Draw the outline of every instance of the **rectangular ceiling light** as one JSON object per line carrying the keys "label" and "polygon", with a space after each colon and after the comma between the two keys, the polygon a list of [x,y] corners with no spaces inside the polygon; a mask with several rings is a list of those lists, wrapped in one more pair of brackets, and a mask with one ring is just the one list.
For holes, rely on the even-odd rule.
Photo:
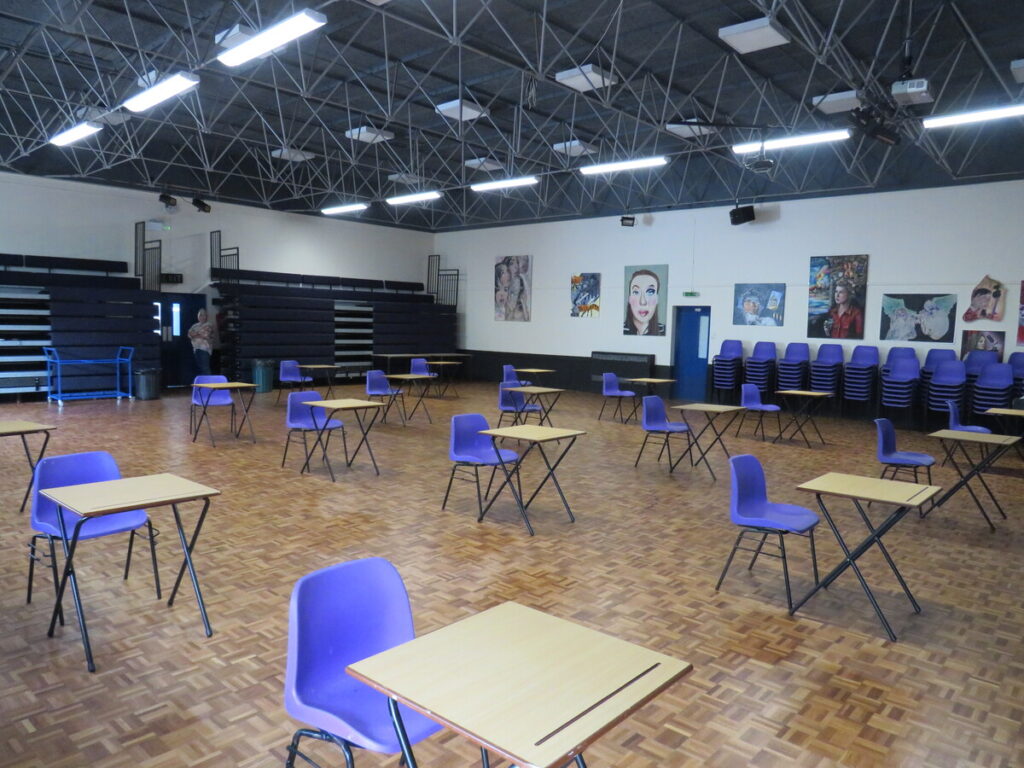
{"label": "rectangular ceiling light", "polygon": [[926,129],[931,129],[983,122],[1011,117],[1024,116],[1024,104],[941,116],[925,118],[922,125]]}
{"label": "rectangular ceiling light", "polygon": [[426,180],[424,178],[415,174],[404,172],[397,172],[388,175],[387,179],[392,182],[410,185],[417,184]]}
{"label": "rectangular ceiling light", "polygon": [[533,185],[538,183],[538,179],[532,176],[492,181],[471,185],[471,190],[478,192],[485,192]]}
{"label": "rectangular ceiling light", "polygon": [[381,129],[376,129],[370,126],[360,126],[345,131],[345,136],[350,139],[356,140],[371,144],[388,141],[395,137],[395,133]]}
{"label": "rectangular ceiling light", "polygon": [[850,111],[862,107],[862,102],[856,90],[847,90],[849,91],[838,92],[812,97],[810,101],[812,106],[825,114],[833,114]]}
{"label": "rectangular ceiling light", "polygon": [[569,141],[556,143],[552,145],[553,151],[573,157],[589,154],[593,154],[597,150],[594,146],[580,140],[576,139]]}
{"label": "rectangular ceiling light", "polygon": [[351,203],[322,209],[321,213],[325,215],[337,215],[341,214],[359,212],[367,209],[368,205],[364,203]]}
{"label": "rectangular ceiling light", "polygon": [[714,126],[702,125],[700,120],[695,118],[685,119],[680,123],[669,123],[665,125],[665,129],[671,133],[682,138],[693,138],[710,134],[715,133],[717,129]]}
{"label": "rectangular ceiling light", "polygon": [[217,59],[227,66],[238,66],[284,45],[326,24],[326,17],[320,13],[309,9],[305,9],[256,34],[250,38],[218,55]]}
{"label": "rectangular ceiling light", "polygon": [[718,36],[738,52],[744,54],[790,43],[789,33],[774,19],[767,17],[762,17],[718,29]]}
{"label": "rectangular ceiling light", "polygon": [[122,106],[129,111],[137,113],[145,111],[157,105],[197,86],[200,80],[198,76],[184,72],[180,72],[159,82],[125,101]]}
{"label": "rectangular ceiling light", "polygon": [[617,76],[610,74],[591,64],[585,64],[578,67],[556,73],[555,78],[557,82],[579,91],[584,92],[612,85],[618,82]]}
{"label": "rectangular ceiling light", "polygon": [[50,139],[50,143],[59,146],[64,146],[96,133],[102,129],[102,125],[95,122],[86,121],[78,124],[62,132],[57,134]]}
{"label": "rectangular ceiling light", "polygon": [[400,205],[428,201],[442,198],[441,192],[433,191],[423,192],[387,198],[386,202],[391,205]]}
{"label": "rectangular ceiling light", "polygon": [[315,157],[313,153],[308,152],[288,147],[283,147],[272,150],[270,154],[273,158],[291,162],[305,162]]}
{"label": "rectangular ceiling light", "polygon": [[441,115],[457,121],[467,121],[488,115],[488,110],[472,102],[461,99],[456,99],[451,101],[440,104],[435,107],[435,112]]}
{"label": "rectangular ceiling light", "polygon": [[793,136],[735,145],[731,149],[736,154],[748,154],[760,152],[762,148],[766,151],[839,141],[850,138],[850,133],[848,129],[839,130]]}
{"label": "rectangular ceiling light", "polygon": [[476,170],[493,171],[499,170],[503,168],[502,164],[490,158],[472,158],[465,161],[464,165],[469,168]]}
{"label": "rectangular ceiling light", "polygon": [[579,168],[580,173],[587,175],[613,173],[622,171],[655,167],[666,165],[668,161],[666,157],[662,156],[654,157],[644,158],[586,166]]}
{"label": "rectangular ceiling light", "polygon": [[1019,59],[1011,62],[1010,67],[1011,73],[1015,81],[1019,84],[1024,84],[1024,59]]}

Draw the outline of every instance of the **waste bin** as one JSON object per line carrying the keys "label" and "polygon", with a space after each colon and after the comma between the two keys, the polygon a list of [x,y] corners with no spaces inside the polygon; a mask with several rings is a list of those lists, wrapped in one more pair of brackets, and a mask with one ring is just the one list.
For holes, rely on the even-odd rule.
{"label": "waste bin", "polygon": [[151,400],[160,398],[161,369],[157,368],[145,368],[137,369],[134,373],[135,378],[134,385],[134,396],[140,400]]}
{"label": "waste bin", "polygon": [[270,359],[254,359],[252,364],[253,366],[253,382],[256,386],[256,393],[267,393],[273,390],[275,361]]}

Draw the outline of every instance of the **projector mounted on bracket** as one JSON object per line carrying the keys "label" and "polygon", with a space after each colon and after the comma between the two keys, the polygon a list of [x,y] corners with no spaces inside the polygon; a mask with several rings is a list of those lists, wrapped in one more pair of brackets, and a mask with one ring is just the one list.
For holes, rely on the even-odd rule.
{"label": "projector mounted on bracket", "polygon": [[888,146],[894,146],[899,144],[902,138],[896,126],[887,122],[885,115],[877,108],[871,105],[851,110],[848,114],[849,120],[855,131],[865,136]]}
{"label": "projector mounted on bracket", "polygon": [[762,174],[769,174],[776,168],[776,160],[766,156],[763,143],[758,153],[749,155],[743,158],[743,162],[744,168],[752,172]]}

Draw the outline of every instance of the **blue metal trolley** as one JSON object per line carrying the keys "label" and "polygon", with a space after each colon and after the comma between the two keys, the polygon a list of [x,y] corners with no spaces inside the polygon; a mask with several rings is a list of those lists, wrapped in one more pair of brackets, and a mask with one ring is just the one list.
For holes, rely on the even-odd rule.
{"label": "blue metal trolley", "polygon": [[[132,385],[132,359],[135,348],[120,346],[115,357],[109,358],[81,359],[62,359],[56,347],[42,347],[47,361],[48,401],[56,401],[61,407],[65,400],[115,398],[119,400],[123,397],[133,398]],[[99,390],[63,392],[63,367],[72,365],[112,365],[114,369],[114,388],[110,390]],[[122,389],[122,369],[125,374],[126,389]]]}

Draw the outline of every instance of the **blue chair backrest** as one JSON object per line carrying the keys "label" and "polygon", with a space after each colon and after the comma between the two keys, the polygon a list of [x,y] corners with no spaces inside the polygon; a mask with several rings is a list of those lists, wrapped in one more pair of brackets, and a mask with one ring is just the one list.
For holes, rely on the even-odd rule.
{"label": "blue chair backrest", "polygon": [[871,345],[857,345],[854,350],[851,359],[851,364],[859,367],[876,366],[879,364],[879,356],[878,347]]}
{"label": "blue chair backrest", "polygon": [[999,358],[998,353],[994,350],[971,350],[964,359],[964,361],[968,375],[978,375],[986,365],[999,362]]}
{"label": "blue chair backrest", "polygon": [[[231,405],[233,402],[230,391],[208,390],[198,389],[193,386],[192,393],[192,404],[201,405],[205,403],[209,406]],[[193,384],[218,383],[227,383],[227,377],[222,375],[199,375],[194,378]]]}
{"label": "blue chair backrest", "polygon": [[877,437],[877,457],[880,462],[886,462],[888,457],[896,451],[896,442],[895,431],[892,422],[886,418],[879,418],[874,420],[876,425]]}
{"label": "blue chair backrest", "polygon": [[[522,410],[525,406],[525,398],[522,393],[508,390],[507,386],[504,382],[499,385],[499,409],[504,410]],[[513,385],[518,386],[518,382],[509,382],[508,385]]]}
{"label": "blue chair backrest", "polygon": [[917,379],[920,377],[920,368],[916,356],[914,357],[898,357],[888,363],[888,374],[884,377],[889,380],[902,381]]}
{"label": "blue chair backrest", "polygon": [[949,412],[949,429],[956,430],[961,430],[963,426],[960,421],[959,407],[956,401],[950,399],[945,401]]}
{"label": "blue chair backrest", "polygon": [[518,387],[519,383],[519,378],[513,365],[505,364],[503,367],[503,382],[511,383],[514,382]]}
{"label": "blue chair backrest", "polygon": [[602,387],[602,391],[604,395],[617,392],[619,391],[619,382],[616,373],[604,372],[602,376],[603,383]]}
{"label": "blue chair backrest", "polygon": [[788,343],[786,350],[784,360],[791,362],[809,361],[809,344],[801,342]]}
{"label": "blue chair backrest", "polygon": [[975,387],[998,389],[1008,388],[1013,386],[1013,374],[1012,367],[1007,363],[992,363],[987,365],[981,370],[980,374],[975,383]]}
{"label": "blue chair backrest", "polygon": [[755,360],[775,360],[777,355],[776,346],[774,342],[763,341],[756,343],[750,359]]}
{"label": "blue chair backrest", "polygon": [[661,397],[656,395],[644,396],[642,403],[642,427],[646,430],[662,430],[667,429],[668,420],[664,403]]}
{"label": "blue chair backrest", "polygon": [[33,528],[39,530],[41,526],[58,526],[57,505],[39,492],[42,490],[80,484],[118,479],[122,476],[116,462],[110,453],[105,451],[94,451],[47,457],[39,461],[34,472],[32,489],[31,522]]}
{"label": "blue chair backrest", "polygon": [[301,379],[300,369],[296,360],[281,360],[279,364],[279,381],[297,381]]}
{"label": "blue chair backrest", "polygon": [[891,347],[887,355],[886,365],[890,365],[897,359],[916,358],[916,353],[914,349],[910,347]]}
{"label": "blue chair backrest", "polygon": [[749,383],[745,383],[741,385],[741,401],[740,405],[744,407],[758,407],[762,405],[762,402],[759,389],[755,384]]}
{"label": "blue chair backrest", "polygon": [[386,395],[390,394],[391,388],[384,372],[380,370],[375,369],[367,371],[366,376],[366,394],[371,395]]}
{"label": "blue chair backrest", "polygon": [[963,385],[966,381],[966,371],[964,363],[956,359],[954,354],[953,360],[943,360],[938,364],[932,377],[931,383],[933,387],[938,386],[958,386]]}
{"label": "blue chair backrest", "polygon": [[767,502],[766,483],[762,465],[754,455],[738,455],[730,458],[731,487],[730,508],[730,518],[734,523],[743,524],[747,517],[760,516],[759,512]]}
{"label": "blue chair backrest", "polygon": [[1024,352],[1014,352],[1009,357],[1007,362],[1010,364],[1015,378],[1019,378],[1024,377]]}
{"label": "blue chair backrest", "polygon": [[955,351],[950,349],[936,349],[934,348],[929,350],[926,356],[925,362],[922,368],[930,372],[936,371],[940,364],[944,362],[957,360],[957,356]]}
{"label": "blue chair backrest", "polygon": [[323,400],[322,396],[315,391],[290,392],[287,401],[286,426],[290,429],[309,429],[318,428],[324,424],[326,417],[325,408],[318,406],[312,407],[303,405],[308,402]]}
{"label": "blue chair backrest", "polygon": [[816,361],[822,363],[831,364],[844,362],[844,351],[842,345],[833,343],[821,344],[818,348]]}
{"label": "blue chair backrest", "polygon": [[483,414],[460,414],[452,416],[450,431],[450,459],[454,461],[457,455],[474,455],[482,457],[488,457],[494,455],[494,448],[491,439],[485,435],[479,434],[481,430],[489,429],[489,425]]}
{"label": "blue chair backrest", "polygon": [[426,358],[412,358],[410,362],[410,373],[420,375],[429,375],[430,373]]}
{"label": "blue chair backrest", "polygon": [[719,356],[723,358],[727,358],[731,359],[736,358],[742,358],[743,350],[742,341],[738,340],[728,339],[722,342]]}

